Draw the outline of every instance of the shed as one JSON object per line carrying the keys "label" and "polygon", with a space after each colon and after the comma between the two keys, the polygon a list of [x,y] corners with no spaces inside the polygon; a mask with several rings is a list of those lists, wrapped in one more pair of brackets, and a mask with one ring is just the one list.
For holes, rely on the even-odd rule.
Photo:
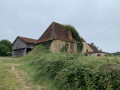
{"label": "shed", "polygon": [[24,37],[18,36],[15,40],[12,45],[12,56],[16,56],[20,57],[25,55],[34,48],[36,41],[35,39],[26,38]]}

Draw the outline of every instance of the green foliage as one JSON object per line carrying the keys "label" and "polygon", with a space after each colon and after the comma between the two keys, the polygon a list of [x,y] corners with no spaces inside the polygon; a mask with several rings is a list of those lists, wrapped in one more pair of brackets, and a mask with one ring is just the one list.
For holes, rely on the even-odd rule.
{"label": "green foliage", "polygon": [[51,46],[52,41],[47,41],[49,42],[44,42],[40,44],[44,46],[49,50],[50,48],[50,44]]}
{"label": "green foliage", "polygon": [[66,30],[70,30],[74,39],[79,42],[78,45],[78,51],[81,51],[83,47],[81,38],[79,34],[75,28],[73,27],[75,26],[67,25],[63,25]]}
{"label": "green foliage", "polygon": [[61,52],[67,52],[68,50],[68,46],[66,42],[65,46],[62,47]]}
{"label": "green foliage", "polygon": [[[86,90],[88,89],[93,90],[103,90],[108,89],[113,90],[111,89],[119,90],[120,88],[120,57],[115,57],[117,58],[111,57],[110,58],[104,57],[97,57],[99,58],[91,57],[83,57],[78,54],[78,55],[69,54],[63,53],[54,53],[54,54],[49,52],[42,46],[37,46],[28,56],[21,58],[24,59],[29,60],[29,67],[32,67],[36,69],[36,73],[34,74],[34,78],[35,82],[39,82],[41,77],[45,77],[48,78],[53,81],[56,86],[60,89],[65,90],[79,90],[77,89]],[[40,51],[42,52],[37,52]]]}
{"label": "green foliage", "polygon": [[7,56],[7,53],[9,49],[6,45],[0,44],[0,56]]}
{"label": "green foliage", "polygon": [[120,52],[115,52],[117,53],[113,53],[113,55],[118,56],[120,55]]}
{"label": "green foliage", "polygon": [[81,42],[81,40],[79,34],[75,28],[73,26],[69,25],[63,25],[66,30],[70,30],[72,33],[73,38],[78,41]]}
{"label": "green foliage", "polygon": [[10,41],[6,40],[1,40],[0,43],[0,56],[10,56],[12,52],[12,45]]}

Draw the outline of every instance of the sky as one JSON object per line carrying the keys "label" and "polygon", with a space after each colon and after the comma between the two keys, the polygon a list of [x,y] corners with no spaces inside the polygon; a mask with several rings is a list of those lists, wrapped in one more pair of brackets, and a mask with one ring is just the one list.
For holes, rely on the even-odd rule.
{"label": "sky", "polygon": [[17,36],[21,36],[36,39],[38,39],[53,21],[62,24],[69,24],[75,27],[81,36],[89,43],[93,43],[101,49],[106,52],[113,52],[120,51],[120,4],[120,0],[0,0],[0,40],[4,39],[8,39],[12,42],[15,40]]}

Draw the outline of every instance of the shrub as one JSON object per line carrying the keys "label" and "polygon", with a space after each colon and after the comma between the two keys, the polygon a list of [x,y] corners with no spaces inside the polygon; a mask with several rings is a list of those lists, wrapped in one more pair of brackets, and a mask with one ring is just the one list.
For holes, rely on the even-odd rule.
{"label": "shrub", "polygon": [[[34,57],[30,58],[29,65],[29,67],[34,67],[36,70],[34,77],[35,82],[39,82],[40,78],[44,76],[44,77],[48,78],[53,81],[56,86],[60,89],[65,90],[75,90],[80,89],[85,90],[89,89],[90,90],[99,90],[112,89],[119,90],[120,88],[120,58],[117,59],[113,58],[108,58],[100,57],[98,58],[82,57],[78,55],[69,54],[63,53],[54,53],[54,54],[47,51],[46,50],[43,46],[38,46],[28,55],[32,55],[33,52]],[[39,50],[43,52],[38,52]]]}
{"label": "shrub", "polygon": [[6,40],[1,40],[0,43],[0,56],[11,56],[12,50],[12,45],[10,41]]}

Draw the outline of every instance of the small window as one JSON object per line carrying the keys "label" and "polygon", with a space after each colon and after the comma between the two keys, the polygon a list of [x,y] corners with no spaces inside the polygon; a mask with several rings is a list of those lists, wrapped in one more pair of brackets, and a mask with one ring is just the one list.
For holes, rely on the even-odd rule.
{"label": "small window", "polygon": [[88,49],[86,49],[86,52],[88,52]]}
{"label": "small window", "polygon": [[101,56],[101,54],[97,54],[97,56]]}
{"label": "small window", "polygon": [[104,55],[107,56],[109,55]]}

